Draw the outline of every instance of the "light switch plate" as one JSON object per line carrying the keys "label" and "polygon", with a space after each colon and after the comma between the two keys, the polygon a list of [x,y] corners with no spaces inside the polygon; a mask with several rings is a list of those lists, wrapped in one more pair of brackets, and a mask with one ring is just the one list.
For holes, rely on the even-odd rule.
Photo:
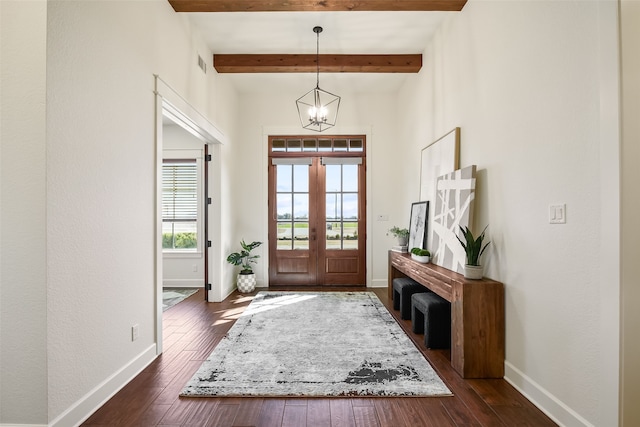
{"label": "light switch plate", "polygon": [[566,224],[566,204],[562,204],[558,205],[549,205],[549,224]]}

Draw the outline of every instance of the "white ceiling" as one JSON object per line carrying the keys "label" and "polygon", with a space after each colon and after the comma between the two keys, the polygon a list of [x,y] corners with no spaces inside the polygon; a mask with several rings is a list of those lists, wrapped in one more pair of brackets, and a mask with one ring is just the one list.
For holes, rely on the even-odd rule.
{"label": "white ceiling", "polygon": [[310,54],[316,52],[316,35],[312,30],[314,26],[319,25],[325,30],[320,34],[320,53],[343,54],[415,54],[423,51],[429,38],[447,15],[456,12],[255,12],[249,13],[229,12],[227,13],[189,13],[189,18],[201,31],[206,42],[213,52],[222,54],[239,53],[255,54],[264,53]]}
{"label": "white ceiling", "polygon": [[[185,13],[195,27],[199,29],[205,41],[214,54],[312,54],[316,52],[316,34],[311,30],[318,24],[325,30],[320,34],[320,54],[422,54],[429,40],[445,18],[456,12],[413,12],[261,12]],[[394,90],[406,78],[406,74],[335,73],[320,75],[321,87],[332,92],[347,88],[352,91],[367,91]],[[253,92],[288,87],[310,88],[315,85],[315,76],[308,74],[287,73],[283,74],[225,74],[224,78],[228,79],[241,91]]]}

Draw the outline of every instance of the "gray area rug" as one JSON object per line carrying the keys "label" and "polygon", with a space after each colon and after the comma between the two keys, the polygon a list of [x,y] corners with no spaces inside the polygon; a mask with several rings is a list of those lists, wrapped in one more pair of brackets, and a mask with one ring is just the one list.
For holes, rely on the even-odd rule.
{"label": "gray area rug", "polygon": [[182,391],[181,396],[435,396],[452,394],[374,293],[368,292],[259,292],[251,303]]}
{"label": "gray area rug", "polygon": [[198,291],[198,288],[163,288],[163,312],[177,304]]}

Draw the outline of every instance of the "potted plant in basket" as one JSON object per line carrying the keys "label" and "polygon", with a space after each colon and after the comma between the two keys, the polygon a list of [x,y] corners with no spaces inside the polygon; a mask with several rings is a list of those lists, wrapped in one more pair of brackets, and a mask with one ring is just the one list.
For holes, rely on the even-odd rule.
{"label": "potted plant in basket", "polygon": [[429,263],[430,259],[430,252],[429,250],[416,247],[411,249],[411,258],[418,262],[423,263]]}
{"label": "potted plant in basket", "polygon": [[246,293],[255,290],[256,283],[255,274],[252,269],[251,264],[257,263],[256,259],[260,257],[259,255],[252,255],[251,251],[261,245],[263,242],[255,241],[248,244],[242,239],[240,243],[243,250],[231,253],[227,258],[227,262],[236,266],[241,265],[241,270],[237,277],[237,287],[240,292]]}
{"label": "potted plant in basket", "polygon": [[409,230],[405,228],[400,228],[396,226],[393,226],[388,232],[390,233],[397,238],[398,246],[407,246],[408,242],[409,234]]}
{"label": "potted plant in basket", "polygon": [[468,227],[459,226],[465,241],[456,235],[456,237],[466,251],[466,264],[464,268],[464,277],[470,279],[482,279],[483,275],[483,268],[478,261],[480,257],[489,244],[490,242],[485,243],[483,247],[483,242],[485,238],[486,226],[481,233],[476,239]]}

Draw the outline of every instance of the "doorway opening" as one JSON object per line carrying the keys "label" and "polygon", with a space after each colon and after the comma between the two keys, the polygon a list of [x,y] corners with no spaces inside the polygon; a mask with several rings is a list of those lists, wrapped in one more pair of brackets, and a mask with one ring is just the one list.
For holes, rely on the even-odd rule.
{"label": "doorway opening", "polygon": [[[225,142],[225,137],[218,129],[157,75],[156,80],[156,209],[155,293],[156,321],[155,329],[156,353],[162,354],[163,283],[165,279],[164,250],[167,246],[182,270],[181,274],[188,284],[200,287],[208,301],[219,301],[221,292],[221,263],[213,261],[221,257],[220,242],[213,236],[220,236],[220,203],[208,203],[211,199],[220,201],[220,144]],[[163,211],[163,171],[174,169],[176,173],[196,173],[195,190],[187,180],[186,191],[197,192],[198,198],[194,222],[194,211],[183,211],[179,208],[170,215]],[[176,134],[181,142],[177,146],[169,141],[172,133]],[[176,192],[174,202],[184,202]]]}

